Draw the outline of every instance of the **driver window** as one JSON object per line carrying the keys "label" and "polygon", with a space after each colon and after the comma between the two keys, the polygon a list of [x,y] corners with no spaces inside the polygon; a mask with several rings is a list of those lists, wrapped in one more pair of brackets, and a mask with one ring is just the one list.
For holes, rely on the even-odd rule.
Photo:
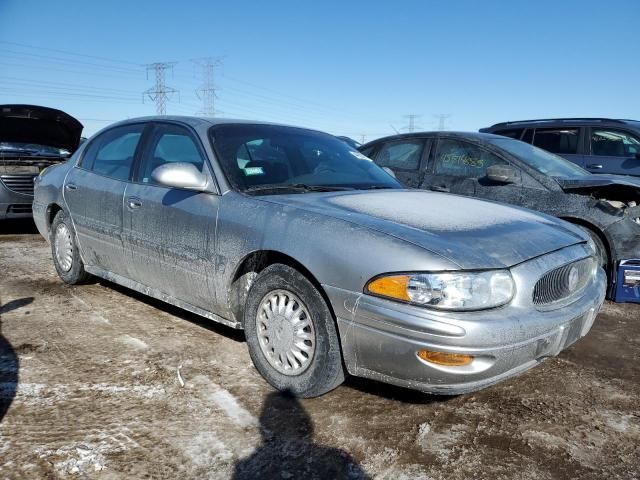
{"label": "driver window", "polygon": [[144,160],[139,177],[139,181],[143,183],[154,183],[151,177],[153,170],[162,165],[176,162],[193,164],[198,170],[202,172],[204,164],[204,157],[195,141],[190,133],[186,128],[175,125],[160,125],[155,130],[146,154]]}
{"label": "driver window", "polygon": [[441,139],[439,143],[434,169],[434,173],[438,175],[443,175],[454,176],[479,179],[486,176],[488,166],[496,165],[508,165],[508,163],[497,156],[475,145],[451,139]]}

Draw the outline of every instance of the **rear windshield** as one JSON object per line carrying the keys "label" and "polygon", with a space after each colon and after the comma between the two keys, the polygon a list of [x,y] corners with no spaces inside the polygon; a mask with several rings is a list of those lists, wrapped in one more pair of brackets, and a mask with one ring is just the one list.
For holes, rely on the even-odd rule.
{"label": "rear windshield", "polygon": [[266,192],[265,186],[275,186],[279,188],[270,193],[286,193],[286,185],[300,185],[341,189],[401,188],[396,180],[367,157],[336,137],[318,132],[299,128],[270,125],[238,124],[231,124],[212,127],[210,134],[212,138],[214,149],[227,178],[235,189],[244,192],[252,190]]}
{"label": "rear windshield", "polygon": [[578,166],[563,158],[531,145],[524,142],[507,138],[491,138],[489,142],[513,155],[542,174],[554,177],[564,177],[590,175],[590,173]]}

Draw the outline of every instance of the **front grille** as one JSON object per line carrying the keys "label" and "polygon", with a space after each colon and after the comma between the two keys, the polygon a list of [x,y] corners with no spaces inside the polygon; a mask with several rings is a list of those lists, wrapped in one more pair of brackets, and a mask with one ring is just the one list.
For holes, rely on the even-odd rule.
{"label": "front grille", "polygon": [[536,305],[546,305],[558,302],[564,300],[573,296],[584,289],[594,274],[596,265],[594,257],[590,257],[573,262],[548,272],[542,276],[535,285],[533,295],[533,303]]}
{"label": "front grille", "polygon": [[29,195],[33,195],[34,191],[34,174],[4,174],[0,175],[0,179],[5,186],[9,189],[17,193],[25,194]]}

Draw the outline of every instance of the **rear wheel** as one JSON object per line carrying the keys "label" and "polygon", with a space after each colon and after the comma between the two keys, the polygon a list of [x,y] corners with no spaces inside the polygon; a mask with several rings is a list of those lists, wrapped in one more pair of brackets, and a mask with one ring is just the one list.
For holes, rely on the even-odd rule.
{"label": "rear wheel", "polygon": [[85,270],[77,245],[75,232],[72,224],[66,212],[60,210],[55,216],[50,229],[50,240],[54,265],[59,276],[65,283],[72,284],[76,284],[85,282],[91,277]]}
{"label": "rear wheel", "polygon": [[293,268],[279,263],[266,268],[255,280],[249,292],[244,314],[244,327],[250,354],[254,364],[263,377],[274,387],[301,397],[315,397],[332,390],[345,380],[339,342],[334,319],[323,297],[309,280]]}

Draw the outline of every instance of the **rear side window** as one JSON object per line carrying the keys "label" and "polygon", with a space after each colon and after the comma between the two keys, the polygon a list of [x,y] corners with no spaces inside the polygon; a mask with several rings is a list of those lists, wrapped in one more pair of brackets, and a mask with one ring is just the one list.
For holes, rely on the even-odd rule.
{"label": "rear side window", "polygon": [[120,180],[128,180],[130,172],[138,145],[144,129],[144,125],[133,125],[129,126],[118,127],[107,131],[94,139],[88,147],[83,158],[81,166],[97,174]]}
{"label": "rear side window", "polygon": [[481,178],[486,176],[486,171],[489,166],[496,165],[508,165],[508,163],[499,157],[475,145],[468,143],[450,139],[441,139],[439,143],[434,169],[434,174],[472,178]]}
{"label": "rear side window", "polygon": [[592,155],[605,156],[632,157],[640,152],[640,141],[635,137],[622,131],[610,130],[597,130],[593,129],[591,136],[591,149]]}
{"label": "rear side window", "polygon": [[578,150],[579,128],[548,128],[546,129],[536,129],[534,135],[533,144],[538,147],[553,153],[560,154],[576,154]]}
{"label": "rear side window", "polygon": [[154,169],[162,165],[169,163],[191,163],[201,172],[204,164],[204,158],[196,142],[188,129],[177,125],[161,124],[156,127],[153,133],[148,149],[146,147],[143,162],[137,179],[143,183],[153,183],[151,176]]}
{"label": "rear side window", "polygon": [[376,162],[380,167],[388,167],[393,169],[410,170],[416,170],[418,169],[424,146],[424,141],[420,140],[409,141],[389,143],[385,144],[377,155]]}
{"label": "rear side window", "polygon": [[520,140],[524,129],[520,128],[521,129],[510,129],[498,130],[492,133],[499,135]]}

